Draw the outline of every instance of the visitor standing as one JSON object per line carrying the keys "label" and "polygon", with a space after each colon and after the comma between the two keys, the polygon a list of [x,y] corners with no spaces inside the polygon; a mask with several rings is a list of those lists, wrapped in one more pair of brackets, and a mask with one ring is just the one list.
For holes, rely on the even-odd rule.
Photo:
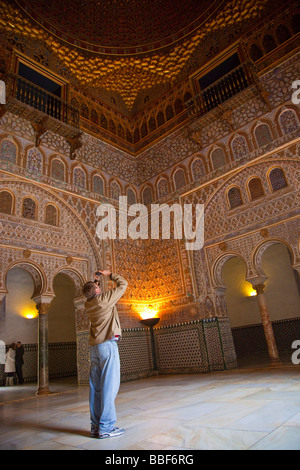
{"label": "visitor standing", "polygon": [[16,371],[17,376],[19,384],[23,384],[24,383],[23,374],[23,370],[22,370],[24,362],[23,358],[24,352],[24,347],[20,341],[18,341],[16,345],[15,363]]}
{"label": "visitor standing", "polygon": [[[91,428],[91,437],[107,438],[117,436],[119,436],[124,433],[124,429],[115,427],[116,418],[115,401],[120,385],[120,361],[117,341],[121,338],[121,331],[120,322],[116,306],[117,301],[121,298],[127,287],[127,282],[121,275],[113,274],[107,270],[95,272],[95,280],[87,282],[83,287],[83,294],[87,299],[85,303],[85,309],[90,321],[90,337],[89,341],[90,349],[90,406]],[[100,275],[109,276],[112,281],[116,282],[115,288],[103,293],[99,285]]]}
{"label": "visitor standing", "polygon": [[5,368],[4,370],[6,378],[6,385],[13,385],[16,370],[15,365],[15,351],[16,347],[15,343],[12,343],[9,347],[7,353],[6,352],[5,364]]}

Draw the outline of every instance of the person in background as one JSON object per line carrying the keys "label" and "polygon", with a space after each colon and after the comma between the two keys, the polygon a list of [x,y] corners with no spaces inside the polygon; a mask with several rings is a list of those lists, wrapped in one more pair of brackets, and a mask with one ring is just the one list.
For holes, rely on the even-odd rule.
{"label": "person in background", "polygon": [[15,343],[12,343],[9,347],[7,353],[6,352],[5,364],[5,368],[4,370],[6,378],[6,386],[11,385],[9,384],[13,385],[14,381],[15,373],[16,370],[15,365],[15,351],[16,347]]}
{"label": "person in background", "polygon": [[24,353],[24,348],[21,342],[19,340],[16,345],[16,349],[15,362],[16,372],[19,384],[23,384],[24,382],[23,376],[23,372],[22,368],[24,363],[23,357]]}

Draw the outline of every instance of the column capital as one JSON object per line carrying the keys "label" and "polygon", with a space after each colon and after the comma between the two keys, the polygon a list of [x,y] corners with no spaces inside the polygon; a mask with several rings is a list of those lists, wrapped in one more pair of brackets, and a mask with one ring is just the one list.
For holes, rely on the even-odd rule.
{"label": "column capital", "polygon": [[224,286],[218,286],[214,287],[214,293],[218,295],[225,295],[226,289],[226,287]]}
{"label": "column capital", "polygon": [[300,263],[298,264],[296,264],[292,266],[293,269],[297,271],[300,276]]}
{"label": "column capital", "polygon": [[259,284],[253,285],[254,290],[256,290],[257,294],[263,294],[265,288],[265,284],[263,283]]}
{"label": "column capital", "polygon": [[39,314],[44,315],[48,313],[50,305],[51,302],[54,297],[53,295],[47,295],[43,294],[41,295],[33,296],[32,298],[36,304],[36,306],[39,312]]}
{"label": "column capital", "polygon": [[263,285],[265,284],[265,281],[269,278],[265,275],[259,275],[255,276],[246,278],[246,282],[247,280],[253,287],[257,291],[256,286]]}
{"label": "column capital", "polygon": [[8,293],[8,291],[7,290],[3,291],[1,289],[0,294],[0,303]]}
{"label": "column capital", "polygon": [[75,308],[84,308],[86,300],[86,298],[82,296],[74,298],[74,304]]}
{"label": "column capital", "polygon": [[50,303],[37,303],[36,306],[40,315],[47,315],[50,307]]}
{"label": "column capital", "polygon": [[32,298],[36,304],[50,304],[54,297],[54,295],[52,294],[40,294],[32,296]]}

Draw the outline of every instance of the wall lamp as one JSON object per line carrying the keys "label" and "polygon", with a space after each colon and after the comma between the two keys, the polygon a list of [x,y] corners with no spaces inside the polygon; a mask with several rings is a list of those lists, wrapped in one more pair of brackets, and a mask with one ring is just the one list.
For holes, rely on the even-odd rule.
{"label": "wall lamp", "polygon": [[140,320],[143,325],[145,325],[150,328],[151,348],[152,355],[153,367],[154,371],[156,371],[158,370],[156,357],[155,350],[154,334],[153,327],[159,322],[160,318],[156,317],[152,317],[154,318],[149,318]]}

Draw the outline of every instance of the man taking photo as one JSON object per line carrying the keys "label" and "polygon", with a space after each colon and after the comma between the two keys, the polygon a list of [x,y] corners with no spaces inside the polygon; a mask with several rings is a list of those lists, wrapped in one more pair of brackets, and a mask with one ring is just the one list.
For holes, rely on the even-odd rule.
{"label": "man taking photo", "polygon": [[[116,420],[115,399],[119,390],[120,382],[120,360],[117,342],[121,339],[122,334],[116,304],[125,292],[128,284],[126,280],[120,275],[114,274],[107,270],[95,272],[95,280],[87,282],[83,287],[83,294],[86,298],[85,309],[90,321],[90,337],[89,341],[90,349],[90,395],[91,437],[98,437],[102,439],[117,436],[119,436],[124,433],[124,429],[115,427]],[[109,276],[116,284],[116,288],[103,293],[99,284],[100,275]]]}

